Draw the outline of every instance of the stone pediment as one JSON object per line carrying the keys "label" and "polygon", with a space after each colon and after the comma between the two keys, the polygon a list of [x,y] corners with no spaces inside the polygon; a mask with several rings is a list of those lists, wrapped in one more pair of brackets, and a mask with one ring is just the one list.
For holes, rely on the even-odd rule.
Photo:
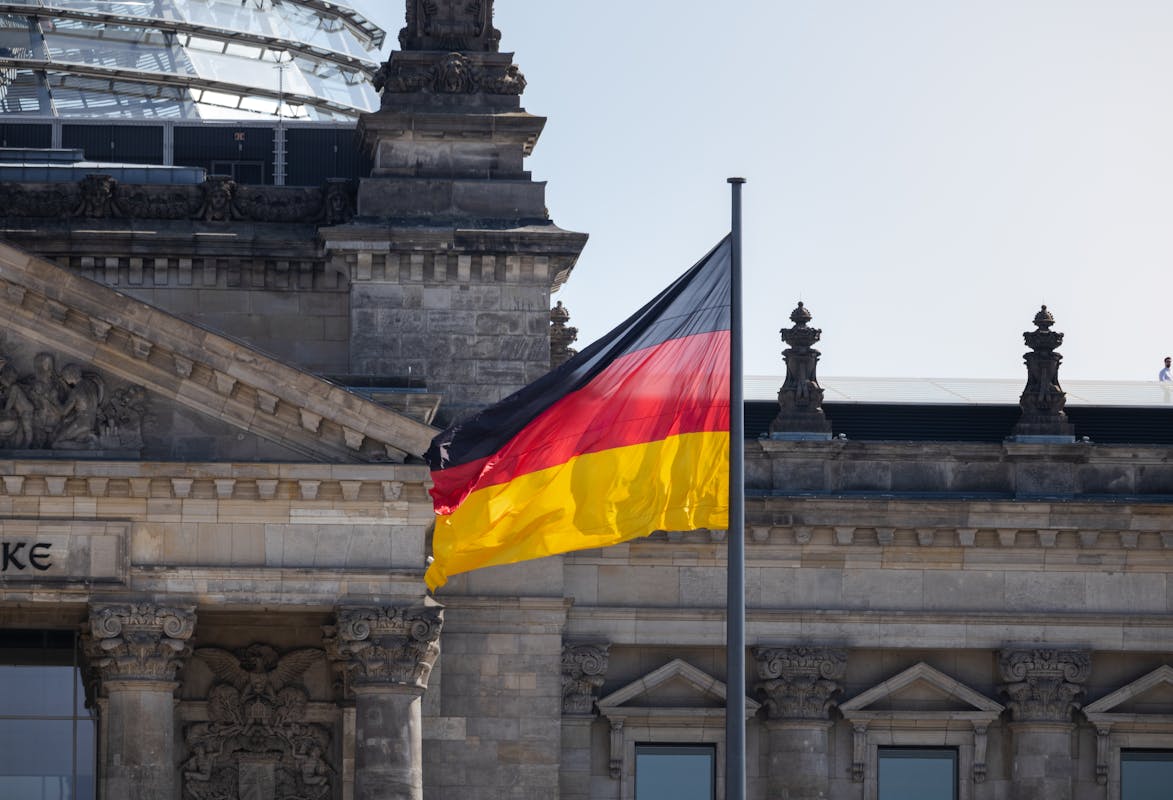
{"label": "stone pediment", "polygon": [[[657,711],[713,709],[722,713],[726,702],[726,685],[712,676],[680,659],[674,659],[663,666],[599,700],[598,707],[603,715],[611,718]],[[747,716],[754,714],[761,704],[746,697]]]}
{"label": "stone pediment", "polygon": [[846,719],[890,718],[905,717],[923,719],[930,716],[946,715],[953,719],[993,720],[1002,712],[1003,706],[921,661],[895,676],[871,688],[838,706]]}
{"label": "stone pediment", "polygon": [[[421,455],[436,431],[431,427],[257,351],[10,246],[0,243],[0,310],[4,319],[4,331],[36,347],[53,353],[105,382],[140,387],[148,395],[273,443],[302,459],[332,462],[403,461],[407,455]],[[97,390],[81,379],[74,387],[86,385],[96,397]],[[68,396],[69,387],[61,387],[62,397]]]}
{"label": "stone pediment", "polygon": [[1173,723],[1173,666],[1164,665],[1104,697],[1085,706],[1083,711],[1090,721],[1106,722],[1136,719],[1140,717],[1152,717],[1163,716]]}

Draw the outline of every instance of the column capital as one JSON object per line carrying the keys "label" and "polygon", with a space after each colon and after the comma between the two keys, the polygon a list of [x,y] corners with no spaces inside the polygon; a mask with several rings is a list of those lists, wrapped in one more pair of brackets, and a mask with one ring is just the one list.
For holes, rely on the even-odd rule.
{"label": "column capital", "polygon": [[1009,699],[1008,705],[1014,722],[1067,723],[1071,721],[1071,711],[1079,707],[1074,701],[1085,692],[1083,685],[1090,675],[1091,661],[1089,652],[1075,649],[1007,648],[999,652],[999,667],[1004,683],[1000,689]]}
{"label": "column capital", "polygon": [[842,682],[846,673],[847,653],[845,649],[824,647],[791,646],[787,647],[756,647],[753,652],[757,665],[758,676],[763,679],[755,685],[759,695],[763,697],[769,720],[825,720],[837,702],[834,698],[843,692]]}
{"label": "column capital", "polygon": [[605,682],[605,674],[608,667],[610,643],[563,643],[561,658],[562,686],[562,713],[572,715],[587,715],[592,713],[595,700],[595,693]]}
{"label": "column capital", "polygon": [[385,683],[425,690],[431,670],[439,653],[439,637],[443,622],[443,607],[436,603],[409,607],[387,606],[341,606],[336,609],[336,625],[324,627],[326,648],[331,659],[342,665],[348,689]]}
{"label": "column capital", "polygon": [[189,641],[194,631],[196,615],[194,606],[147,603],[98,603],[89,605],[88,629],[83,635],[84,648],[92,669],[104,685],[125,682],[171,682],[191,651]]}

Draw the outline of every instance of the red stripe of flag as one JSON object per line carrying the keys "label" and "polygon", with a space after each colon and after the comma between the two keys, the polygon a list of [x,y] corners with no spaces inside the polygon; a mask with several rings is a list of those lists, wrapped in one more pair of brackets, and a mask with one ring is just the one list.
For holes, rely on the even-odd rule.
{"label": "red stripe of flag", "polygon": [[509,482],[519,476],[556,466],[578,455],[661,440],[678,434],[729,430],[729,330],[720,330],[667,341],[623,356],[610,363],[586,385],[555,402],[499,450],[490,456],[432,473],[435,486],[431,491],[438,514],[450,514],[472,491]]}

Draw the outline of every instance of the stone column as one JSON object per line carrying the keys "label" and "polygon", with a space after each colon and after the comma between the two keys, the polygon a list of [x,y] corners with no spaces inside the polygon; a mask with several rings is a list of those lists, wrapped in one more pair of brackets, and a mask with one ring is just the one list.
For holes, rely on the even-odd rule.
{"label": "stone column", "polygon": [[594,705],[597,693],[604,683],[609,660],[609,643],[579,644],[563,643],[561,663],[562,677],[562,767],[560,771],[560,800],[587,800],[590,796],[591,759],[591,729],[596,717]]}
{"label": "stone column", "polygon": [[343,664],[346,690],[354,694],[356,722],[354,796],[359,800],[422,800],[422,697],[439,649],[439,637],[443,619],[442,606],[431,604],[413,607],[367,606],[339,608],[336,613],[337,627],[327,629],[327,648],[333,658]]}
{"label": "stone column", "polygon": [[830,710],[837,704],[834,698],[841,693],[847,658],[846,650],[820,647],[786,647],[782,648],[754,648],[760,682],[755,686],[767,710],[768,759],[767,776],[767,796],[776,800],[815,800],[830,797],[831,760],[830,755]]}
{"label": "stone column", "polygon": [[1004,682],[1002,690],[1009,698],[1007,705],[1012,721],[1009,727],[1012,737],[1011,800],[1069,800],[1073,794],[1073,771],[1072,736],[1074,728],[1072,712],[1080,706],[1074,701],[1085,692],[1083,686],[1090,674],[1090,654],[1084,651],[1044,649],[1006,649],[999,654],[999,666]]}
{"label": "stone column", "polygon": [[176,674],[191,651],[188,642],[194,630],[196,618],[194,606],[168,606],[152,603],[95,603],[90,606],[88,634],[83,637],[90,670],[98,677],[103,710],[104,756],[100,769],[100,797],[124,800],[153,800],[175,798],[177,786],[177,758],[174,739],[174,691],[177,687]]}

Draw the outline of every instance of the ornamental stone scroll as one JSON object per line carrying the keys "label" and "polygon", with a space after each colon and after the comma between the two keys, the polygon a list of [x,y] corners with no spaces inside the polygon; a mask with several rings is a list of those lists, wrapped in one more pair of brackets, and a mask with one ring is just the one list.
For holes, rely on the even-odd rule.
{"label": "ornamental stone scroll", "polygon": [[128,603],[124,604],[92,604],[90,608],[89,629],[83,636],[84,649],[90,660],[90,667],[102,681],[173,681],[179,668],[191,651],[188,641],[194,632],[196,618],[194,606],[169,606],[150,603]]}
{"label": "ornamental stone scroll", "polygon": [[325,629],[327,650],[333,660],[342,665],[348,687],[370,684],[395,684],[425,690],[439,650],[439,637],[443,622],[443,608],[438,605],[408,607],[378,606],[341,607],[337,610],[336,625]]}
{"label": "ornamental stone scroll", "polygon": [[846,674],[847,654],[846,649],[834,648],[794,646],[778,648],[758,647],[754,651],[759,677],[763,679],[756,687],[771,719],[825,720],[836,703],[835,697],[843,692],[842,682]]}
{"label": "ornamental stone scroll", "polygon": [[605,682],[605,675],[608,665],[610,644],[575,644],[563,643],[561,659],[562,679],[562,713],[570,715],[591,715],[594,709],[595,695]]}
{"label": "ornamental stone scroll", "polygon": [[1007,705],[1015,722],[1071,722],[1072,710],[1080,708],[1075,700],[1085,692],[1084,685],[1090,675],[1091,662],[1089,653],[1081,650],[1039,649],[1007,649],[999,653],[999,668],[1005,682],[1001,688],[1009,699]]}

